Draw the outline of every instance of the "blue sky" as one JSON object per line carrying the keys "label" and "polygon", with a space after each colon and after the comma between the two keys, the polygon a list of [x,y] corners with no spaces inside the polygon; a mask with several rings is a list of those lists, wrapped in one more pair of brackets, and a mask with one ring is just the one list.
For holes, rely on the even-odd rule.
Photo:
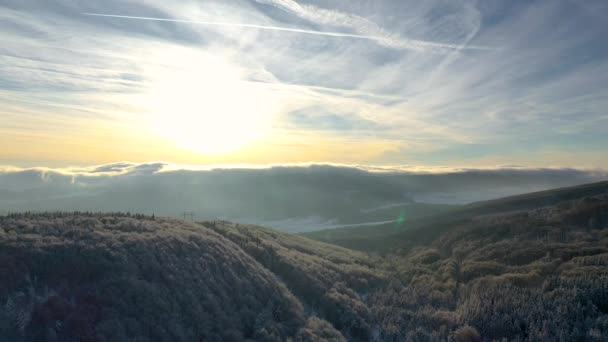
{"label": "blue sky", "polygon": [[608,43],[608,1],[326,1],[258,0],[182,1],[140,0],[136,1],[0,0],[0,102],[0,164],[37,166],[156,160],[180,163],[249,163],[326,162],[379,165],[435,165],[482,167],[508,165],[608,168]]}

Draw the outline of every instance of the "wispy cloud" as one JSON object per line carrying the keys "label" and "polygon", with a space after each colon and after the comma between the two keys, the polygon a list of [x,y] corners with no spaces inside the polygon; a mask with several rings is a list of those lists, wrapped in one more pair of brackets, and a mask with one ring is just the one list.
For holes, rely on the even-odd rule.
{"label": "wispy cloud", "polygon": [[[490,47],[474,46],[469,46],[466,44],[456,45],[417,40],[404,40],[383,36],[326,31],[320,31],[286,27],[239,23],[190,20],[166,18],[159,18],[110,14],[92,13],[82,13],[83,15],[124,19],[130,19],[171,22],[226,27],[249,28],[264,30],[280,31],[296,33],[336,37],[347,38],[362,39],[375,41],[384,46],[392,48],[403,49],[437,48],[446,49],[465,49],[488,50],[495,49]],[[296,13],[303,14],[305,18],[323,19],[323,23],[337,23],[326,16],[311,15],[311,12],[301,12],[297,11]],[[368,30],[361,29],[360,22],[357,21],[347,24],[364,32]],[[354,18],[349,16],[344,16],[350,20],[339,23],[343,26]],[[326,12],[335,15],[338,13]],[[287,8],[292,8],[296,6],[290,6]],[[298,9],[302,9],[296,4]]]}
{"label": "wispy cloud", "polygon": [[[481,166],[507,164],[607,167],[608,123],[608,51],[603,44],[608,28],[601,15],[606,7],[602,1],[479,2],[470,0],[438,1],[324,1],[258,0],[162,1],[158,0],[104,1],[51,0],[38,3],[12,1],[0,3],[0,103],[0,162],[21,165],[54,164],[91,164],[120,160],[168,160],[179,163],[209,163],[313,161],[378,164],[463,165]],[[189,104],[201,109],[206,100],[217,109],[223,100],[230,109],[243,102],[271,104],[274,111],[267,128],[270,133],[245,152],[220,158],[191,153],[160,139],[149,123],[154,115],[151,105],[158,97],[158,89],[177,88],[176,74],[184,89],[212,89],[206,94],[189,90]],[[217,94],[215,77],[225,91],[238,88],[265,100],[256,102],[224,94],[209,100],[209,94]],[[173,91],[168,103],[179,103],[180,91]],[[194,131],[197,120],[191,121],[186,130]]]}
{"label": "wispy cloud", "polygon": [[362,36],[369,37],[373,37],[380,44],[386,47],[398,49],[423,49],[428,48],[451,49],[459,50],[463,49],[486,50],[491,50],[496,48],[490,47],[468,45],[468,44],[476,32],[469,36],[465,41],[460,44],[451,44],[403,38],[399,35],[394,33],[390,33],[372,21],[357,15],[346,13],[340,11],[324,9],[311,5],[301,5],[295,1],[291,0],[255,0],[256,2],[273,6],[294,14],[306,20],[322,25],[327,25],[346,28],[359,32]]}

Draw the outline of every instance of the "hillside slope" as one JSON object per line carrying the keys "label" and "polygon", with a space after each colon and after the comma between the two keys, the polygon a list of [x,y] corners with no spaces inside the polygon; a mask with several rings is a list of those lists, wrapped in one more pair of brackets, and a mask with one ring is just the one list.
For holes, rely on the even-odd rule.
{"label": "hillside slope", "polygon": [[608,181],[600,182],[512,196],[488,201],[477,202],[462,206],[455,206],[442,211],[433,216],[409,217],[401,223],[391,223],[377,226],[349,227],[304,233],[302,235],[312,239],[360,250],[386,252],[403,245],[404,241],[410,245],[430,243],[445,231],[449,230],[456,226],[471,224],[475,218],[485,216],[518,211],[525,211],[553,205],[577,199],[599,195],[608,194]]}
{"label": "hillside slope", "polygon": [[400,283],[376,294],[370,305],[379,310],[374,313],[385,331],[394,331],[393,338],[414,333],[425,338],[434,338],[458,324],[467,324],[475,328],[485,340],[574,341],[602,341],[608,334],[608,194],[571,200],[538,209],[478,217],[464,223],[443,226],[431,231],[415,230],[396,243],[401,247],[385,259]]}
{"label": "hillside slope", "polygon": [[373,333],[378,329],[370,308],[364,300],[367,296],[386,284],[388,275],[377,260],[371,259],[362,253],[314,241],[295,235],[290,235],[259,227],[232,224],[224,222],[206,222],[202,224],[211,228],[237,244],[265,267],[277,275],[304,304],[307,312],[325,318],[349,340],[368,341],[373,339]]}
{"label": "hillside slope", "polygon": [[[340,229],[338,234],[328,235],[334,242],[383,253],[384,268],[389,269],[389,285],[370,296],[368,304],[380,327],[382,340],[442,341],[461,332],[465,341],[483,339],[489,341],[602,341],[608,333],[608,184],[604,182],[524,195],[474,204],[453,210],[447,214],[410,223],[409,229],[391,234],[359,229]],[[307,236],[324,237],[316,233]],[[365,233],[372,238],[366,242]]]}
{"label": "hillside slope", "polygon": [[[479,219],[503,215],[518,214],[524,214],[544,208],[560,215],[573,211],[580,211],[579,215],[587,221],[592,219],[598,221],[596,224],[603,227],[607,222],[603,215],[602,209],[605,204],[605,195],[608,195],[608,181],[572,187],[562,188],[514,196],[488,201],[473,203],[456,209],[442,215],[413,223],[411,228],[393,236],[392,241],[396,241],[398,246],[408,245],[413,246],[420,244],[426,244],[438,238],[444,233],[452,231],[457,227],[474,226]],[[589,222],[576,222],[584,227]],[[565,224],[558,220],[551,223],[555,224]],[[594,208],[600,211],[594,211]]]}
{"label": "hillside slope", "polygon": [[292,338],[298,341],[344,339],[328,322],[315,318],[308,319],[302,304],[273,273],[262,266],[237,245],[211,229],[175,220],[113,214],[26,214],[0,217],[0,335],[5,341],[239,341],[247,339],[281,341]]}

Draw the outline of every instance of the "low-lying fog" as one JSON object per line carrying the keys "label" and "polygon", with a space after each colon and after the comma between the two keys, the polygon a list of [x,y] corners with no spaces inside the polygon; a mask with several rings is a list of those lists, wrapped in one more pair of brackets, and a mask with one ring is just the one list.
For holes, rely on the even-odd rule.
{"label": "low-lying fog", "polygon": [[[255,169],[242,168],[194,170],[161,163],[136,164],[122,163],[80,169],[36,169],[0,168],[0,212],[61,210],[68,211],[126,211],[165,216],[181,217],[183,212],[193,212],[196,220],[221,219],[265,225],[293,232],[335,228],[347,225],[378,224],[396,219],[396,213],[405,212],[409,216],[449,205],[457,205],[522,193],[592,182],[607,179],[605,172],[569,169],[529,169],[509,168],[486,170],[460,170],[441,173],[400,171],[396,170],[370,171],[360,168],[323,165],[299,166],[279,166]],[[418,203],[435,204],[422,206]]]}

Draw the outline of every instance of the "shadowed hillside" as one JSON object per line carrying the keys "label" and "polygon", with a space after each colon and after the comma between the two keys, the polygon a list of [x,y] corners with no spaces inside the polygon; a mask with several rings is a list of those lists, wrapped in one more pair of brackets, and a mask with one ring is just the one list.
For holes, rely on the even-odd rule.
{"label": "shadowed hillside", "polygon": [[3,341],[221,341],[240,341],[246,339],[281,341],[291,338],[301,341],[320,340],[333,335],[337,341],[343,339],[331,325],[320,319],[307,320],[304,308],[276,276],[263,267],[234,243],[210,229],[176,220],[126,216],[118,214],[41,214],[37,215],[12,215],[0,218],[0,335]]}
{"label": "shadowed hillside", "polygon": [[277,275],[304,304],[307,312],[324,317],[345,335],[351,339],[365,341],[372,339],[375,326],[375,320],[364,298],[386,283],[386,272],[381,269],[378,262],[361,253],[317,242],[294,235],[289,235],[258,227],[209,222],[204,224],[236,243],[265,267]]}

